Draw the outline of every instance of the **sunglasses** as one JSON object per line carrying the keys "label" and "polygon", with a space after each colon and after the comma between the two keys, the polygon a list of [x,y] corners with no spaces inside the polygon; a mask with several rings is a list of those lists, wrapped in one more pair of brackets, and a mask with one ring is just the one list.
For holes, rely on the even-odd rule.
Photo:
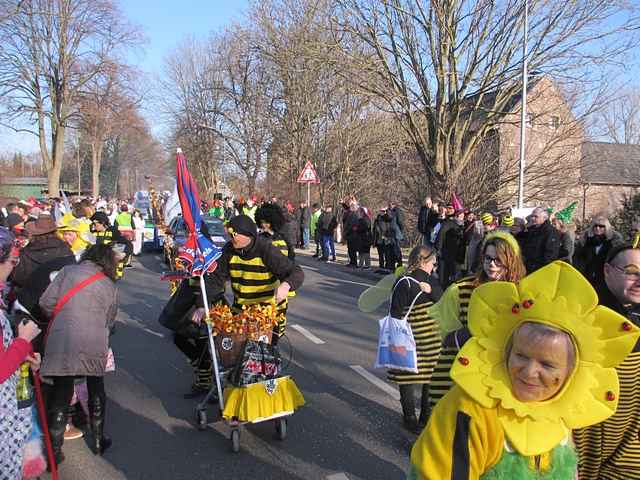
{"label": "sunglasses", "polygon": [[486,255],[485,254],[484,260],[483,260],[486,265],[491,265],[489,264],[494,263],[496,267],[500,268],[504,267],[504,265],[497,257],[493,257]]}
{"label": "sunglasses", "polygon": [[599,228],[606,229],[606,226],[601,224],[596,224],[595,223],[594,228]]}

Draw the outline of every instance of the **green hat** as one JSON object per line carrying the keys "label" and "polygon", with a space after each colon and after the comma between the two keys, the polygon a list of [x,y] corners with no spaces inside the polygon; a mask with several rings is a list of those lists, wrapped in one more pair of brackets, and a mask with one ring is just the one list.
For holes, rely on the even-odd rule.
{"label": "green hat", "polygon": [[562,221],[565,225],[571,223],[573,214],[577,206],[577,201],[575,201],[563,209],[559,211],[555,215],[557,219]]}

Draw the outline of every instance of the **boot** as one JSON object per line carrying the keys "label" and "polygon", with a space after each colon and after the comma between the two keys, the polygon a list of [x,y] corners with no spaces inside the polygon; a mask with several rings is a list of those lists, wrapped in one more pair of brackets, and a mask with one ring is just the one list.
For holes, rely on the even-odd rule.
{"label": "boot", "polygon": [[89,398],[89,402],[90,424],[93,435],[92,442],[89,444],[91,449],[95,455],[101,455],[110,447],[112,443],[111,439],[104,435],[104,430],[106,403],[106,394],[102,394]]}
{"label": "boot", "polygon": [[415,400],[413,388],[413,385],[407,384],[409,385],[399,385],[400,398],[403,414],[403,426],[412,433],[419,433],[418,423],[415,411]]}
{"label": "boot", "polygon": [[424,384],[422,388],[421,405],[420,410],[420,414],[418,422],[418,425],[421,431],[427,425],[429,418],[431,414],[431,409],[429,399],[429,384]]}
{"label": "boot", "polygon": [[[65,458],[62,449],[64,441],[64,436],[67,423],[67,406],[59,406],[51,405],[48,414],[48,428],[52,446],[54,458],[57,465],[63,462]],[[49,465],[47,470],[51,471],[51,465]]]}

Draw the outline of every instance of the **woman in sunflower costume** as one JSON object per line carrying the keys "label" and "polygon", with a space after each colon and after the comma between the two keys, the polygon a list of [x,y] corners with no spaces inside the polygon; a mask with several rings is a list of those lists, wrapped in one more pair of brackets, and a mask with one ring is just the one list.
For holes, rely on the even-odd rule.
{"label": "woman in sunflower costume", "polygon": [[481,249],[480,268],[476,276],[465,277],[455,282],[447,288],[439,301],[429,309],[429,314],[440,327],[441,333],[444,337],[441,353],[432,375],[429,388],[429,400],[432,408],[447,392],[453,384],[449,374],[454,358],[469,337],[469,332],[467,328],[467,313],[469,301],[475,288],[483,284],[496,281],[518,282],[525,276],[526,272],[521,253],[517,240],[509,232],[495,231],[486,235]]}
{"label": "woman in sunflower costume", "polygon": [[596,292],[577,270],[564,262],[554,262],[523,279],[519,285],[506,282],[494,282],[479,286],[474,292],[469,305],[468,324],[473,337],[461,348],[450,373],[456,384],[435,408],[427,426],[412,449],[410,479],[462,479],[575,480],[577,472],[577,456],[570,440],[571,430],[598,423],[611,416],[617,408],[619,389],[615,366],[624,360],[640,336],[640,330],[618,313],[599,305]]}

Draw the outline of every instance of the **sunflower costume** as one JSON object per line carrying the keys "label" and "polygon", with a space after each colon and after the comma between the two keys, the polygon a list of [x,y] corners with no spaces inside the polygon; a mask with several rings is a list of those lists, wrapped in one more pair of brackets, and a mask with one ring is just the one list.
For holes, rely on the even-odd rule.
{"label": "sunflower costume", "polygon": [[[450,373],[456,385],[437,405],[428,424],[412,449],[410,479],[519,479],[572,480],[576,478],[577,458],[570,441],[571,430],[598,423],[611,416],[616,411],[619,388],[615,366],[622,362],[634,346],[640,334],[640,330],[614,311],[599,305],[596,292],[578,271],[564,262],[555,262],[522,279],[519,285],[505,282],[492,282],[477,287],[471,298],[468,315],[468,325],[473,336],[459,352]],[[576,348],[575,366],[561,390],[546,401],[522,402],[514,396],[505,357],[512,334],[523,322],[536,322],[557,328],[570,334]]]}

